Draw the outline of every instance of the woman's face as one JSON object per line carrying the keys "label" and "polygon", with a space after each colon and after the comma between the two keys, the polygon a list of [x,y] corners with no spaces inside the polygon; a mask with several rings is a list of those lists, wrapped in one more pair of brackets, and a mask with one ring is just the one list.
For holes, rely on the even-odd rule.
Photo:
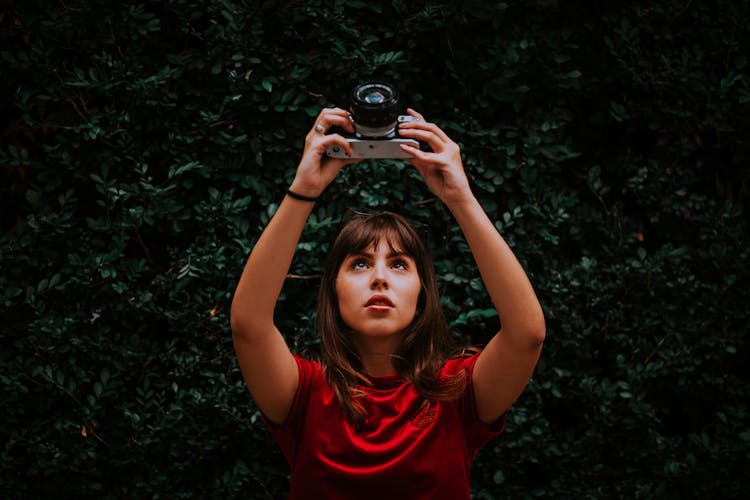
{"label": "woman's face", "polygon": [[415,317],[419,295],[422,287],[415,261],[409,256],[394,246],[393,250],[382,237],[375,246],[347,256],[340,267],[336,279],[336,290],[340,314],[345,324],[363,337],[384,337],[398,334],[408,327]]}

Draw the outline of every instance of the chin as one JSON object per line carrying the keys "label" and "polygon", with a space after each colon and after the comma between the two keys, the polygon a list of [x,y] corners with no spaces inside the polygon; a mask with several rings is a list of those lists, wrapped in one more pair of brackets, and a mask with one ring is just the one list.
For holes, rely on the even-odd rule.
{"label": "chin", "polygon": [[406,326],[402,327],[398,327],[386,325],[379,325],[363,325],[364,327],[360,332],[358,329],[359,335],[366,337],[374,337],[381,338],[394,336],[399,335],[403,332]]}

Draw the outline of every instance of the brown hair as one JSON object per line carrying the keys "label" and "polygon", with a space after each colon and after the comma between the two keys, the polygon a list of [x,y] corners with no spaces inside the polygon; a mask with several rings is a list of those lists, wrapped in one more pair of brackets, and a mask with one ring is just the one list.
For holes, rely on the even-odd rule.
{"label": "brown hair", "polygon": [[366,411],[360,399],[367,393],[356,386],[371,386],[371,382],[362,371],[362,363],[352,339],[352,330],[344,323],[339,311],[335,283],[341,264],[351,254],[375,246],[382,240],[393,250],[404,252],[414,259],[422,286],[417,305],[418,313],[404,332],[401,344],[393,358],[394,367],[403,378],[412,384],[417,392],[427,400],[453,400],[460,396],[466,386],[466,376],[463,371],[450,378],[438,379],[437,373],[454,347],[440,302],[435,270],[427,248],[412,225],[400,215],[388,212],[379,212],[372,214],[358,214],[345,224],[332,245],[327,256],[318,297],[317,321],[322,343],[321,361],[330,384],[350,421],[358,427],[364,424]]}

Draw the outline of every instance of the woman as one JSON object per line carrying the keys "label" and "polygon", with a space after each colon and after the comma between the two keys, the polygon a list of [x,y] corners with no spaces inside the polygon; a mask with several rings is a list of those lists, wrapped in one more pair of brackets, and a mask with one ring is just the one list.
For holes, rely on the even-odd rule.
{"label": "woman", "polygon": [[317,198],[345,165],[355,160],[327,158],[325,150],[336,144],[352,155],[351,147],[340,134],[325,134],[332,126],[354,132],[347,112],[339,108],[323,109],[306,138],[303,155],[290,189],[252,251],[235,292],[230,315],[234,344],[245,381],[271,432],[292,467],[290,498],[470,498],[470,465],[479,448],[503,430],[506,412],[526,386],[538,359],[545,336],[544,315],[524,271],[471,192],[463,167],[459,148],[442,130],[412,110],[407,111],[418,120],[400,125],[399,135],[429,144],[431,153],[402,144],[427,186],[451,211],[466,238],[503,327],[479,353],[446,359],[449,336],[441,313],[433,267],[423,244],[404,218],[388,213],[354,218],[344,227],[330,251],[320,289],[318,315],[323,351],[320,362],[308,361],[292,354],[273,321],[273,312],[302,230]]}

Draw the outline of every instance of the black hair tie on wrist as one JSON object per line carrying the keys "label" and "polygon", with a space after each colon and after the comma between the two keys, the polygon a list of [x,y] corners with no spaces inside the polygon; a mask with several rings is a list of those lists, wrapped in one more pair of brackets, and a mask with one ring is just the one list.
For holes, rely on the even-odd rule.
{"label": "black hair tie on wrist", "polygon": [[316,202],[320,199],[317,197],[310,197],[298,194],[289,189],[288,188],[287,193],[290,197],[301,201],[312,202]]}

